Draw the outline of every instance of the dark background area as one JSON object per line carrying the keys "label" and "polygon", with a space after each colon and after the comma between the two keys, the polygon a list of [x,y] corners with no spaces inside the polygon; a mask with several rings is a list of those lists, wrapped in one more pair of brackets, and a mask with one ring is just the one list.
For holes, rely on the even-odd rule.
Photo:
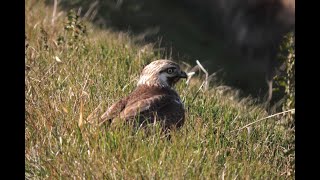
{"label": "dark background area", "polygon": [[[123,31],[128,32],[136,36],[137,43],[146,42],[157,43],[169,53],[173,60],[180,60],[188,62],[195,66],[195,60],[199,60],[208,71],[212,74],[222,68],[221,73],[218,73],[218,78],[221,78],[225,84],[242,90],[244,96],[250,95],[262,99],[264,98],[268,90],[267,79],[271,80],[275,73],[275,69],[281,65],[276,62],[276,57],[283,35],[290,31],[294,31],[295,27],[295,0],[102,0],[98,1],[80,0],[59,0],[57,5],[64,10],[74,9],[81,14],[81,16],[90,20],[97,26],[103,28],[108,28],[117,31]],[[54,0],[46,0],[47,4],[53,5]]]}

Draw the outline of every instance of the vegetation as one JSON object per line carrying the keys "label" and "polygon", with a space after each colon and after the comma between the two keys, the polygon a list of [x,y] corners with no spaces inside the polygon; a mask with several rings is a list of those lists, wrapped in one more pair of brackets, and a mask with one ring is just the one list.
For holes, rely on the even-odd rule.
{"label": "vegetation", "polygon": [[[295,107],[295,48],[294,37],[295,39],[293,32],[289,32],[283,39],[283,41],[280,47],[280,52],[278,56],[278,60],[282,63],[282,68],[280,68],[280,72],[278,74],[275,78],[276,88],[273,90],[277,93],[278,92],[284,92],[285,95],[282,102],[282,110],[284,110],[291,109]],[[290,114],[289,119],[293,120],[294,118],[295,117]]]}
{"label": "vegetation", "polygon": [[163,53],[155,51],[152,44],[136,45],[128,34],[99,29],[84,21],[73,12],[60,14],[52,21],[53,8],[45,6],[42,1],[28,0],[26,4],[25,89],[26,103],[25,122],[25,175],[27,179],[140,179],[144,178],[171,179],[279,179],[294,178],[294,153],[289,130],[279,123],[285,116],[268,118],[248,126],[248,124],[268,116],[262,105],[258,105],[251,98],[239,99],[233,90],[227,92],[217,85],[213,85],[207,90],[199,89],[203,80],[195,76],[190,83],[180,82],[176,88],[183,100],[186,108],[186,124],[179,130],[172,132],[170,141],[164,137],[158,124],[148,126],[152,133],[146,134],[143,129],[135,130],[128,125],[121,127],[98,126],[97,119],[111,104],[132,91],[142,67],[153,60],[163,58]]}

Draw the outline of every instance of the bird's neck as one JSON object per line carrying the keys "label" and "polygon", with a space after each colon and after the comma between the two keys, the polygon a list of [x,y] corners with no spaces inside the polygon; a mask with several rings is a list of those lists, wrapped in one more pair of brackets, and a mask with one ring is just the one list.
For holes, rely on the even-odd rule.
{"label": "bird's neck", "polygon": [[140,89],[153,90],[161,92],[165,92],[172,93],[172,92],[176,93],[176,92],[172,87],[168,86],[160,86],[156,84],[151,85],[145,84],[139,84],[137,87],[137,89]]}
{"label": "bird's neck", "polygon": [[143,78],[143,77],[138,81],[137,86],[148,86],[152,87],[167,88],[171,89],[173,87],[171,86],[170,85],[170,84],[162,79],[156,78]]}

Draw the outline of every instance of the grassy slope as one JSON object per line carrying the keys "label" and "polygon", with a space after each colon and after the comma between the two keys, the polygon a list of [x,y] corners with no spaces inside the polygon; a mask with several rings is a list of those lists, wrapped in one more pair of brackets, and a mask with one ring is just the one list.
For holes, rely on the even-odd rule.
{"label": "grassy slope", "polygon": [[[141,130],[135,132],[129,127],[98,127],[93,116],[92,123],[86,123],[86,119],[97,108],[98,114],[103,112],[109,105],[134,89],[136,80],[143,65],[162,56],[155,52],[150,46],[135,45],[128,34],[97,30],[87,22],[88,36],[83,36],[83,40],[72,43],[74,39],[64,28],[66,20],[66,14],[62,14],[52,26],[51,22],[52,8],[44,6],[42,2],[30,0],[26,2],[26,74],[25,78],[26,108],[25,122],[26,170],[25,174],[27,178],[35,179],[51,178],[55,179],[59,177],[79,179],[85,177],[89,179],[149,178],[190,179],[216,178],[263,179],[275,178],[285,179],[294,175],[294,152],[290,151],[293,145],[290,141],[290,131],[277,127],[275,119],[268,119],[241,131],[232,131],[267,115],[263,109],[252,102],[249,98],[240,101],[233,98],[232,94],[223,95],[214,87],[209,91],[205,92],[201,91],[196,98],[192,101],[201,83],[194,80],[192,84],[188,86],[184,83],[179,83],[177,89],[185,103],[187,108],[186,123],[181,130],[173,132],[171,142],[163,138],[157,126],[151,128],[155,132],[148,136]],[[65,42],[59,44],[57,39],[64,36]],[[79,128],[79,121],[83,122]],[[57,61],[56,56],[62,61]]]}

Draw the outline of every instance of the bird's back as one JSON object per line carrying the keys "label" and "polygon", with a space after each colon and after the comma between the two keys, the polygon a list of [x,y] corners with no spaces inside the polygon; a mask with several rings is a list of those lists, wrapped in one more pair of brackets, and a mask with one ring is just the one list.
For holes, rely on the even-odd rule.
{"label": "bird's back", "polygon": [[184,108],[178,95],[173,89],[154,86],[141,85],[136,88],[131,94],[122,100],[117,103],[122,102],[122,108],[119,114],[120,119],[125,119],[128,121],[139,119],[138,123],[140,125],[143,123],[153,123],[155,119],[160,122],[166,129],[173,127],[171,126],[179,127],[183,125],[185,116],[184,113]]}

